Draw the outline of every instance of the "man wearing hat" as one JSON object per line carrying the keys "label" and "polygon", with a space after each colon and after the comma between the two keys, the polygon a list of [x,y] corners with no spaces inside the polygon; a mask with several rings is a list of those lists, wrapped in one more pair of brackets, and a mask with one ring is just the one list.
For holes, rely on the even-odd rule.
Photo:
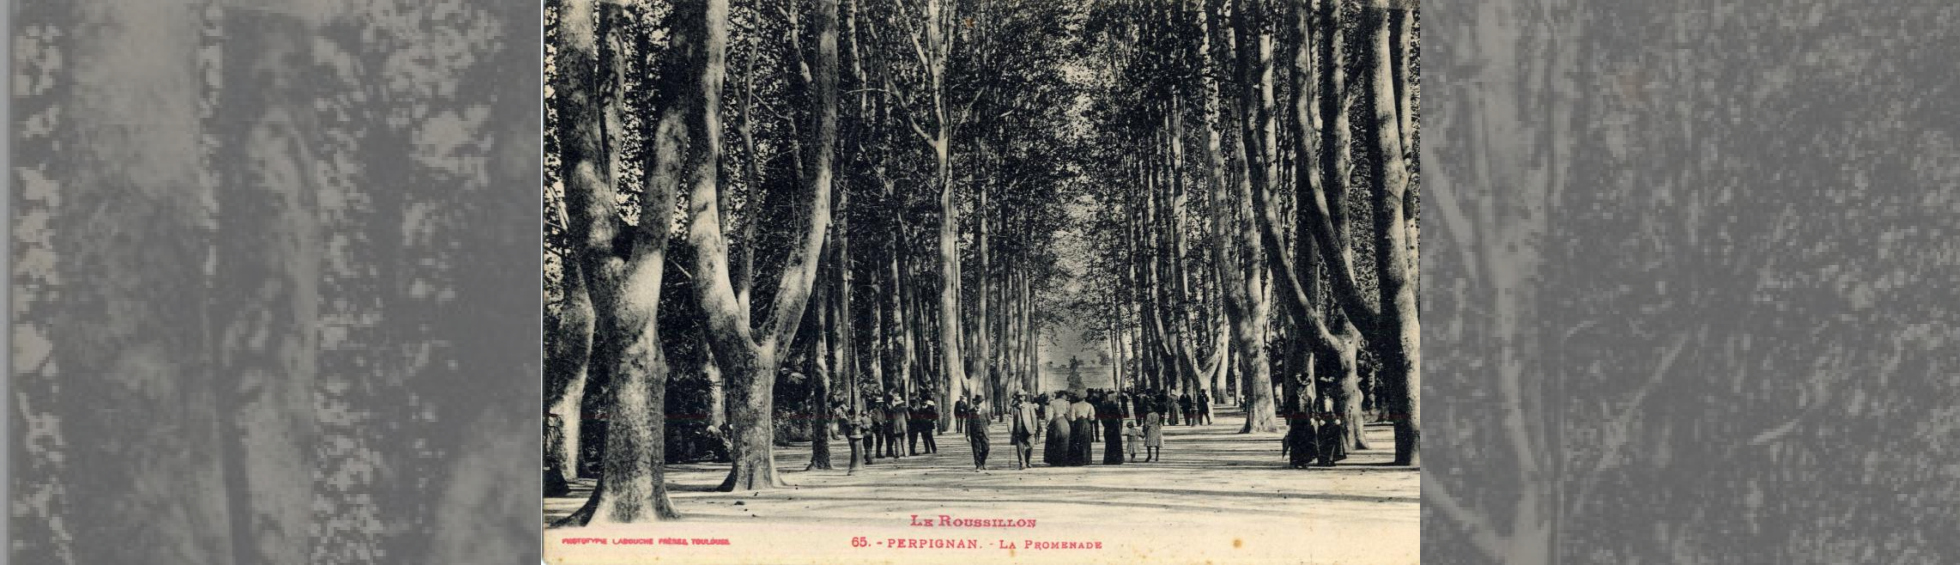
{"label": "man wearing hat", "polygon": [[903,396],[895,394],[888,409],[887,436],[887,443],[894,459],[908,455],[908,449],[904,449],[904,438],[908,435],[909,421],[912,417],[910,407],[906,405]]}
{"label": "man wearing hat", "polygon": [[[967,419],[964,425],[965,432],[972,449],[976,471],[986,470],[986,462],[990,449],[988,433],[988,427],[989,423],[981,411],[972,411],[967,414]],[[974,395],[976,405],[983,400],[983,396]]]}
{"label": "man wearing hat", "polygon": [[1017,392],[1013,398],[1011,422],[1011,442],[1015,453],[1017,470],[1023,470],[1032,466],[1032,439],[1041,426],[1035,405],[1023,394]]}

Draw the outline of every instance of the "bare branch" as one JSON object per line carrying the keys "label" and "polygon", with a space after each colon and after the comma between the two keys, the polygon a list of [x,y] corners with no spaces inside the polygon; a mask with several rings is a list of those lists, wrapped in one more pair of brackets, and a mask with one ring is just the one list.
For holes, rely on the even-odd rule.
{"label": "bare branch", "polygon": [[1426,506],[1435,508],[1441,512],[1451,521],[1463,529],[1474,545],[1488,557],[1497,561],[1502,561],[1504,541],[1497,532],[1469,510],[1451,493],[1439,478],[1429,478],[1421,481],[1421,496]]}
{"label": "bare branch", "polygon": [[1572,508],[1582,507],[1589,494],[1597,476],[1606,469],[1609,464],[1614,461],[1629,442],[1628,433],[1642,403],[1667,375],[1688,343],[1692,341],[1701,341],[1706,334],[1708,326],[1704,325],[1694,332],[1680,334],[1673,344],[1663,353],[1650,377],[1634,395],[1629,403],[1612,422],[1608,424],[1601,440],[1603,446],[1601,452],[1582,479],[1579,493],[1574,499]]}

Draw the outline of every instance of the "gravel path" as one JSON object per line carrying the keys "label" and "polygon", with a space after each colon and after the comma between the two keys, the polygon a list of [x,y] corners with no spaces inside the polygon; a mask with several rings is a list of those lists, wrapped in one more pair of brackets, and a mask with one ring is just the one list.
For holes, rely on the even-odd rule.
{"label": "gravel path", "polygon": [[[710,491],[727,473],[723,464],[690,464],[669,466],[670,494],[683,519],[651,525],[546,530],[548,556],[581,555],[575,562],[635,562],[628,556],[648,552],[692,562],[876,562],[1205,563],[1415,563],[1419,537],[1418,471],[1384,466],[1393,456],[1389,449],[1358,451],[1336,469],[1287,470],[1279,455],[1279,434],[1237,434],[1243,415],[1222,411],[1211,426],[1168,426],[1161,462],[1050,468],[1041,466],[1038,442],[1035,469],[1015,471],[1004,422],[993,425],[989,471],[974,471],[967,441],[952,432],[939,436],[940,454],[881,460],[846,476],[847,446],[833,441],[833,470],[802,471],[809,459],[809,445],[777,449],[777,464],[788,489],[724,493]],[[568,544],[562,538],[642,538],[652,536],[731,540],[724,546]],[[936,523],[940,514],[962,520],[1035,520],[1035,527],[916,527],[912,518]],[[568,497],[545,500],[545,521],[569,514],[582,503],[593,483],[587,479]],[[1367,436],[1376,447],[1392,447],[1391,429],[1371,425]],[[907,547],[938,538],[944,546],[977,539],[982,549]],[[1102,550],[1040,545],[1051,542],[1101,542]],[[866,547],[852,547],[855,537],[865,537]]]}

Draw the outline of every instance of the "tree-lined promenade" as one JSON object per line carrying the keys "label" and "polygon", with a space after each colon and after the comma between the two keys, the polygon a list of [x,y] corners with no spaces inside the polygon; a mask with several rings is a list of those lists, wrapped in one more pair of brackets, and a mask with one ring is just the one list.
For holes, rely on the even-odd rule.
{"label": "tree-lined promenade", "polygon": [[[1061,331],[1098,345],[1109,373],[1089,410],[1151,395],[1241,406],[1232,430],[1252,435],[1283,433],[1316,453],[1389,451],[1399,467],[1419,463],[1416,182],[1417,24],[1413,5],[1401,0],[1030,1],[934,0],[553,0],[547,3],[547,176],[545,186],[547,488],[598,478],[582,504],[561,524],[630,523],[676,516],[668,464],[709,460],[723,468],[722,492],[789,487],[779,454],[786,445],[809,446],[797,469],[832,470],[845,443],[830,436],[859,417],[905,422],[902,440],[947,449],[1012,441],[966,441],[963,420],[1009,424],[1017,395],[1030,403],[1063,394],[1041,378],[1043,349]],[[1375,446],[1361,424],[1386,419],[1395,429],[1387,446]],[[1275,467],[1302,467],[1280,459],[1281,441],[1266,442]],[[1091,400],[1080,383],[1067,383],[1070,402]],[[1166,423],[1184,412],[1165,406]]]}

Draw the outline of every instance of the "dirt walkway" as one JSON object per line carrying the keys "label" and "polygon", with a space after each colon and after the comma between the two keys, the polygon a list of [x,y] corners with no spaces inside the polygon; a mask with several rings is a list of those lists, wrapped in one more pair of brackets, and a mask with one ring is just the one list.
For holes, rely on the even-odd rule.
{"label": "dirt walkway", "polygon": [[[723,547],[661,546],[656,550],[696,560],[751,560],[796,555],[799,562],[835,556],[838,561],[969,562],[999,559],[1016,562],[1214,562],[1415,563],[1419,536],[1418,473],[1410,469],[1381,467],[1393,457],[1389,449],[1360,450],[1336,469],[1287,470],[1279,455],[1279,434],[1237,434],[1244,416],[1223,410],[1212,426],[1167,426],[1162,462],[1051,468],[1039,466],[1040,446],[1036,445],[1037,468],[1015,472],[1004,422],[992,425],[990,471],[974,472],[967,441],[952,432],[939,436],[940,454],[880,460],[847,477],[847,446],[832,442],[834,471],[807,471],[809,445],[778,449],[775,460],[789,488],[731,493],[711,492],[727,472],[724,464],[689,464],[668,466],[672,500],[683,516],[681,521],[634,527],[556,529],[547,531],[547,551],[576,549],[590,556],[622,556],[631,551],[614,544],[603,549],[562,544],[565,537],[666,536],[679,531],[731,540]],[[935,522],[941,514],[958,519],[1035,519],[1035,528],[928,528],[911,526],[913,518]],[[977,539],[988,550],[887,548],[910,538]],[[581,480],[572,496],[545,500],[546,522],[571,513],[583,502],[593,483]],[[1101,550],[1005,550],[1002,546],[1044,541],[1101,541]],[[782,539],[784,525],[796,527],[801,543],[766,549],[767,539]],[[1393,445],[1389,427],[1373,426],[1366,435],[1380,449]],[[854,537],[866,537],[868,547],[852,548]],[[1101,462],[1102,445],[1097,443],[1095,461]]]}

